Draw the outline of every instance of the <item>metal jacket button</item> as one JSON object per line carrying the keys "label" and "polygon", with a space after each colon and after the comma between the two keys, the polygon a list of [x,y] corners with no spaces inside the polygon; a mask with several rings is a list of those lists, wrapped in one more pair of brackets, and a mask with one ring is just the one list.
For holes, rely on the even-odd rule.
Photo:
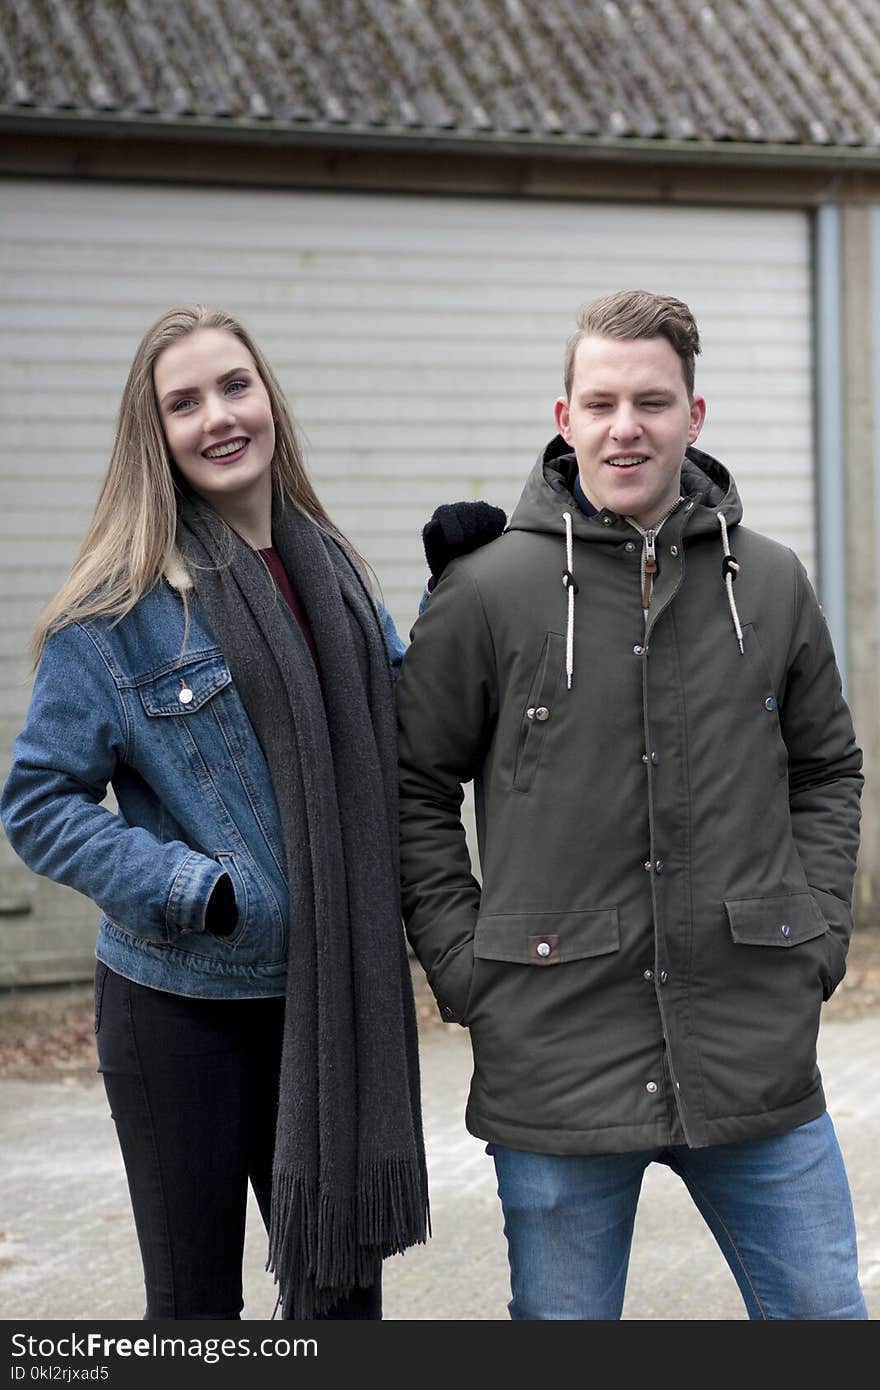
{"label": "metal jacket button", "polygon": [[190,704],[194,698],[192,689],[182,682],[181,688],[178,694],[178,699],[181,704],[186,705]]}
{"label": "metal jacket button", "polygon": [[786,938],[790,936],[791,929],[789,924],[782,924],[781,929],[782,935]]}
{"label": "metal jacket button", "polygon": [[764,701],[764,706],[767,711],[774,711],[777,707],[777,702],[775,696],[768,696]]}
{"label": "metal jacket button", "polygon": [[542,941],[537,944],[536,949],[537,954],[542,957],[545,958],[549,956],[551,952],[551,947],[549,943],[545,941]]}
{"label": "metal jacket button", "polygon": [[654,977],[654,972],[650,969],[646,969],[643,973],[643,978],[647,981],[652,981]]}
{"label": "metal jacket button", "polygon": [[550,712],[548,707],[544,706],[540,706],[535,709],[535,718],[540,721],[548,720]]}
{"label": "metal jacket button", "polygon": [[662,860],[658,859],[654,865],[655,871],[658,875],[663,873],[664,866]]}
{"label": "metal jacket button", "polygon": [[642,655],[644,651],[644,647],[639,644],[633,645],[633,653],[637,655]]}
{"label": "metal jacket button", "polygon": [[656,1092],[658,1089],[657,1083],[653,1081],[646,1082],[646,1091],[652,1094]]}
{"label": "metal jacket button", "polygon": [[668,978],[668,973],[664,970],[662,970],[659,975],[659,980],[662,986],[667,982]]}

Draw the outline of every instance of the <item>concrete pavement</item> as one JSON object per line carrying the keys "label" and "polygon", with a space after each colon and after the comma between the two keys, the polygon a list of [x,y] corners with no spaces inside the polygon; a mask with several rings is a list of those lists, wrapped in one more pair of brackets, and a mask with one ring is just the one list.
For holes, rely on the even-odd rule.
{"label": "concrete pavement", "polygon": [[[98,1078],[81,1083],[0,1081],[3,1177],[0,1216],[0,1316],[7,1320],[53,1320],[140,1319],[143,1305],[139,1260],[122,1164],[101,1083]],[[385,1263],[385,1317],[392,1320],[506,1320],[508,1291],[506,1254],[492,1165],[481,1144],[464,1131],[463,1114],[471,1063],[468,1034],[460,1028],[430,1027],[422,1036],[423,1095],[434,1235],[429,1243]],[[656,1164],[647,1173],[638,1214],[624,1317],[631,1320],[733,1320],[746,1316],[734,1281],[680,1181]],[[880,1016],[822,1024],[819,1056],[831,1110],[849,1171],[859,1233],[862,1279],[871,1318],[880,1316],[880,1090]],[[265,1236],[253,1202],[245,1256],[245,1319],[269,1319],[274,1306],[275,1286],[264,1270]]]}

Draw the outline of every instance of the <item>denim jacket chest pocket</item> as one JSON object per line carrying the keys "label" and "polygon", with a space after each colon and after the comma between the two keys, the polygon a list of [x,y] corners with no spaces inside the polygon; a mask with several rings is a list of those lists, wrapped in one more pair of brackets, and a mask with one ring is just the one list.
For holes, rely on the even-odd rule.
{"label": "denim jacket chest pocket", "polygon": [[190,658],[140,679],[136,687],[151,739],[158,738],[164,755],[176,765],[200,777],[217,775],[228,768],[236,754],[244,752],[248,734],[238,700],[223,697],[231,693],[232,677],[221,653]]}

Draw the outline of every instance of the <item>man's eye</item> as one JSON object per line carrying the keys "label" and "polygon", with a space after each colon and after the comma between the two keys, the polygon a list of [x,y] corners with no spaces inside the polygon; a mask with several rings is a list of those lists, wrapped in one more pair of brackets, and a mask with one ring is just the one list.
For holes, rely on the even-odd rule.
{"label": "man's eye", "polygon": [[667,403],[665,400],[647,400],[642,403],[645,408],[652,409],[661,409],[665,407]]}

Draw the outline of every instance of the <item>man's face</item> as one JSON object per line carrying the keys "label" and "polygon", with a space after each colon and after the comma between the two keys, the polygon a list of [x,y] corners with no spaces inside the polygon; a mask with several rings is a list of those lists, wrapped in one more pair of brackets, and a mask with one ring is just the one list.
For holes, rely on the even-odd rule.
{"label": "man's face", "polygon": [[667,339],[661,337],[627,340],[590,335],[578,345],[570,400],[558,398],[554,410],[558,431],[575,450],[582,489],[595,507],[631,517],[646,530],[665,516],[679,498],[681,468],[686,447],[697,439],[705,417],[705,402],[700,396],[688,399],[681,360]]}

